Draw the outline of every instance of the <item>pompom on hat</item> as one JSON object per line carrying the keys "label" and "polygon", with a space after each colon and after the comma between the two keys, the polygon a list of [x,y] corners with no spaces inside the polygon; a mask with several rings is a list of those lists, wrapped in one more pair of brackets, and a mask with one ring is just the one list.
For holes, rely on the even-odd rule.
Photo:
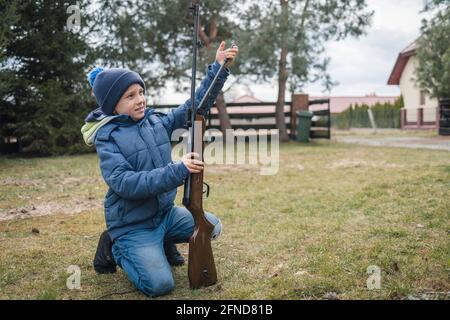
{"label": "pompom on hat", "polygon": [[123,94],[128,88],[131,85],[136,83],[142,86],[144,93],[146,89],[144,82],[138,73],[135,72],[128,69],[116,68],[105,69],[100,67],[94,67],[88,74],[88,80],[98,104],[103,112],[108,115],[112,115],[117,104]]}
{"label": "pompom on hat", "polygon": [[94,84],[94,82],[96,78],[97,74],[103,71],[104,71],[104,69],[100,67],[94,67],[88,74],[88,80],[91,87],[92,88]]}

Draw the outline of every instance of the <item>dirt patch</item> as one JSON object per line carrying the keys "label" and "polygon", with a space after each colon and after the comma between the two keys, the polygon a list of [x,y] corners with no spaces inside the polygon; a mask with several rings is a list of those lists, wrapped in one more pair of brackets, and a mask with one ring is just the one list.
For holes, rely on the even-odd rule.
{"label": "dirt patch", "polygon": [[305,169],[305,167],[303,165],[299,164],[294,164],[292,165],[286,165],[285,167],[290,169],[294,169],[300,171],[304,171]]}
{"label": "dirt patch", "polygon": [[89,199],[81,199],[75,200],[75,199],[60,201],[43,202],[31,204],[21,207],[9,209],[0,209],[0,221],[15,219],[19,219],[56,214],[76,214],[86,210],[95,209],[99,209],[103,207],[103,199],[87,198]]}
{"label": "dirt patch", "polygon": [[383,168],[398,168],[405,167],[402,165],[395,164],[391,163],[387,163],[386,161],[368,161],[360,159],[340,159],[342,160],[335,161],[327,165],[329,169],[352,168],[364,167]]}
{"label": "dirt patch", "polygon": [[60,183],[64,185],[73,185],[77,186],[84,182],[82,179],[73,177],[64,177],[61,181],[60,179]]}
{"label": "dirt patch", "polygon": [[40,184],[39,180],[25,179],[8,178],[10,177],[0,180],[0,186],[36,186]]}
{"label": "dirt patch", "polygon": [[209,171],[214,173],[229,172],[248,172],[260,170],[260,165],[256,164],[254,165],[250,165],[246,164],[248,165],[213,165],[209,166],[204,170]]}

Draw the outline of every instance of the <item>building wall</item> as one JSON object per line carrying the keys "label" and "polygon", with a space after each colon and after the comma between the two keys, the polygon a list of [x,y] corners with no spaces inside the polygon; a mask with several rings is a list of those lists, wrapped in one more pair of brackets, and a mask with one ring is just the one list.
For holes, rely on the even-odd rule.
{"label": "building wall", "polygon": [[436,112],[438,104],[437,99],[433,99],[425,94],[425,104],[421,105],[421,91],[414,82],[415,76],[414,72],[418,62],[417,58],[415,56],[411,56],[408,61],[404,69],[400,79],[400,86],[401,92],[403,96],[405,108],[407,109],[407,122],[413,122],[417,121],[417,113],[416,109],[420,108],[424,108],[423,115],[423,121],[430,122],[436,120]]}

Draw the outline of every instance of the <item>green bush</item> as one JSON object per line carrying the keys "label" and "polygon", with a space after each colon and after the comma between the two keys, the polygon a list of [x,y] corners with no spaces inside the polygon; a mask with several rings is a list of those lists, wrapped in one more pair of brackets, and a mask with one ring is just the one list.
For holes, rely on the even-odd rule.
{"label": "green bush", "polygon": [[[351,105],[344,111],[339,114],[332,115],[331,120],[332,126],[340,129],[357,128],[371,128],[371,124],[368,112],[369,106],[366,104],[359,105],[355,103],[355,106]],[[393,103],[388,102],[386,103],[377,103],[371,107],[374,118],[377,128],[400,128],[400,110],[403,106],[403,99],[401,97]]]}

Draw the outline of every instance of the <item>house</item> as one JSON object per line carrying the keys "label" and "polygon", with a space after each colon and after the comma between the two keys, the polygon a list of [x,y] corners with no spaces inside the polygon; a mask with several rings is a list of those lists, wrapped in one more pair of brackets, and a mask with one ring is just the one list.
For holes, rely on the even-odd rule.
{"label": "house", "polygon": [[419,88],[415,80],[415,71],[418,65],[418,60],[416,56],[417,40],[416,40],[399,53],[398,57],[388,80],[388,85],[396,85],[400,86],[400,90],[404,101],[404,107],[401,111],[401,125],[402,129],[406,129],[410,128],[417,129],[433,129],[438,127],[439,120],[438,115],[438,100],[432,98],[424,91]]}

